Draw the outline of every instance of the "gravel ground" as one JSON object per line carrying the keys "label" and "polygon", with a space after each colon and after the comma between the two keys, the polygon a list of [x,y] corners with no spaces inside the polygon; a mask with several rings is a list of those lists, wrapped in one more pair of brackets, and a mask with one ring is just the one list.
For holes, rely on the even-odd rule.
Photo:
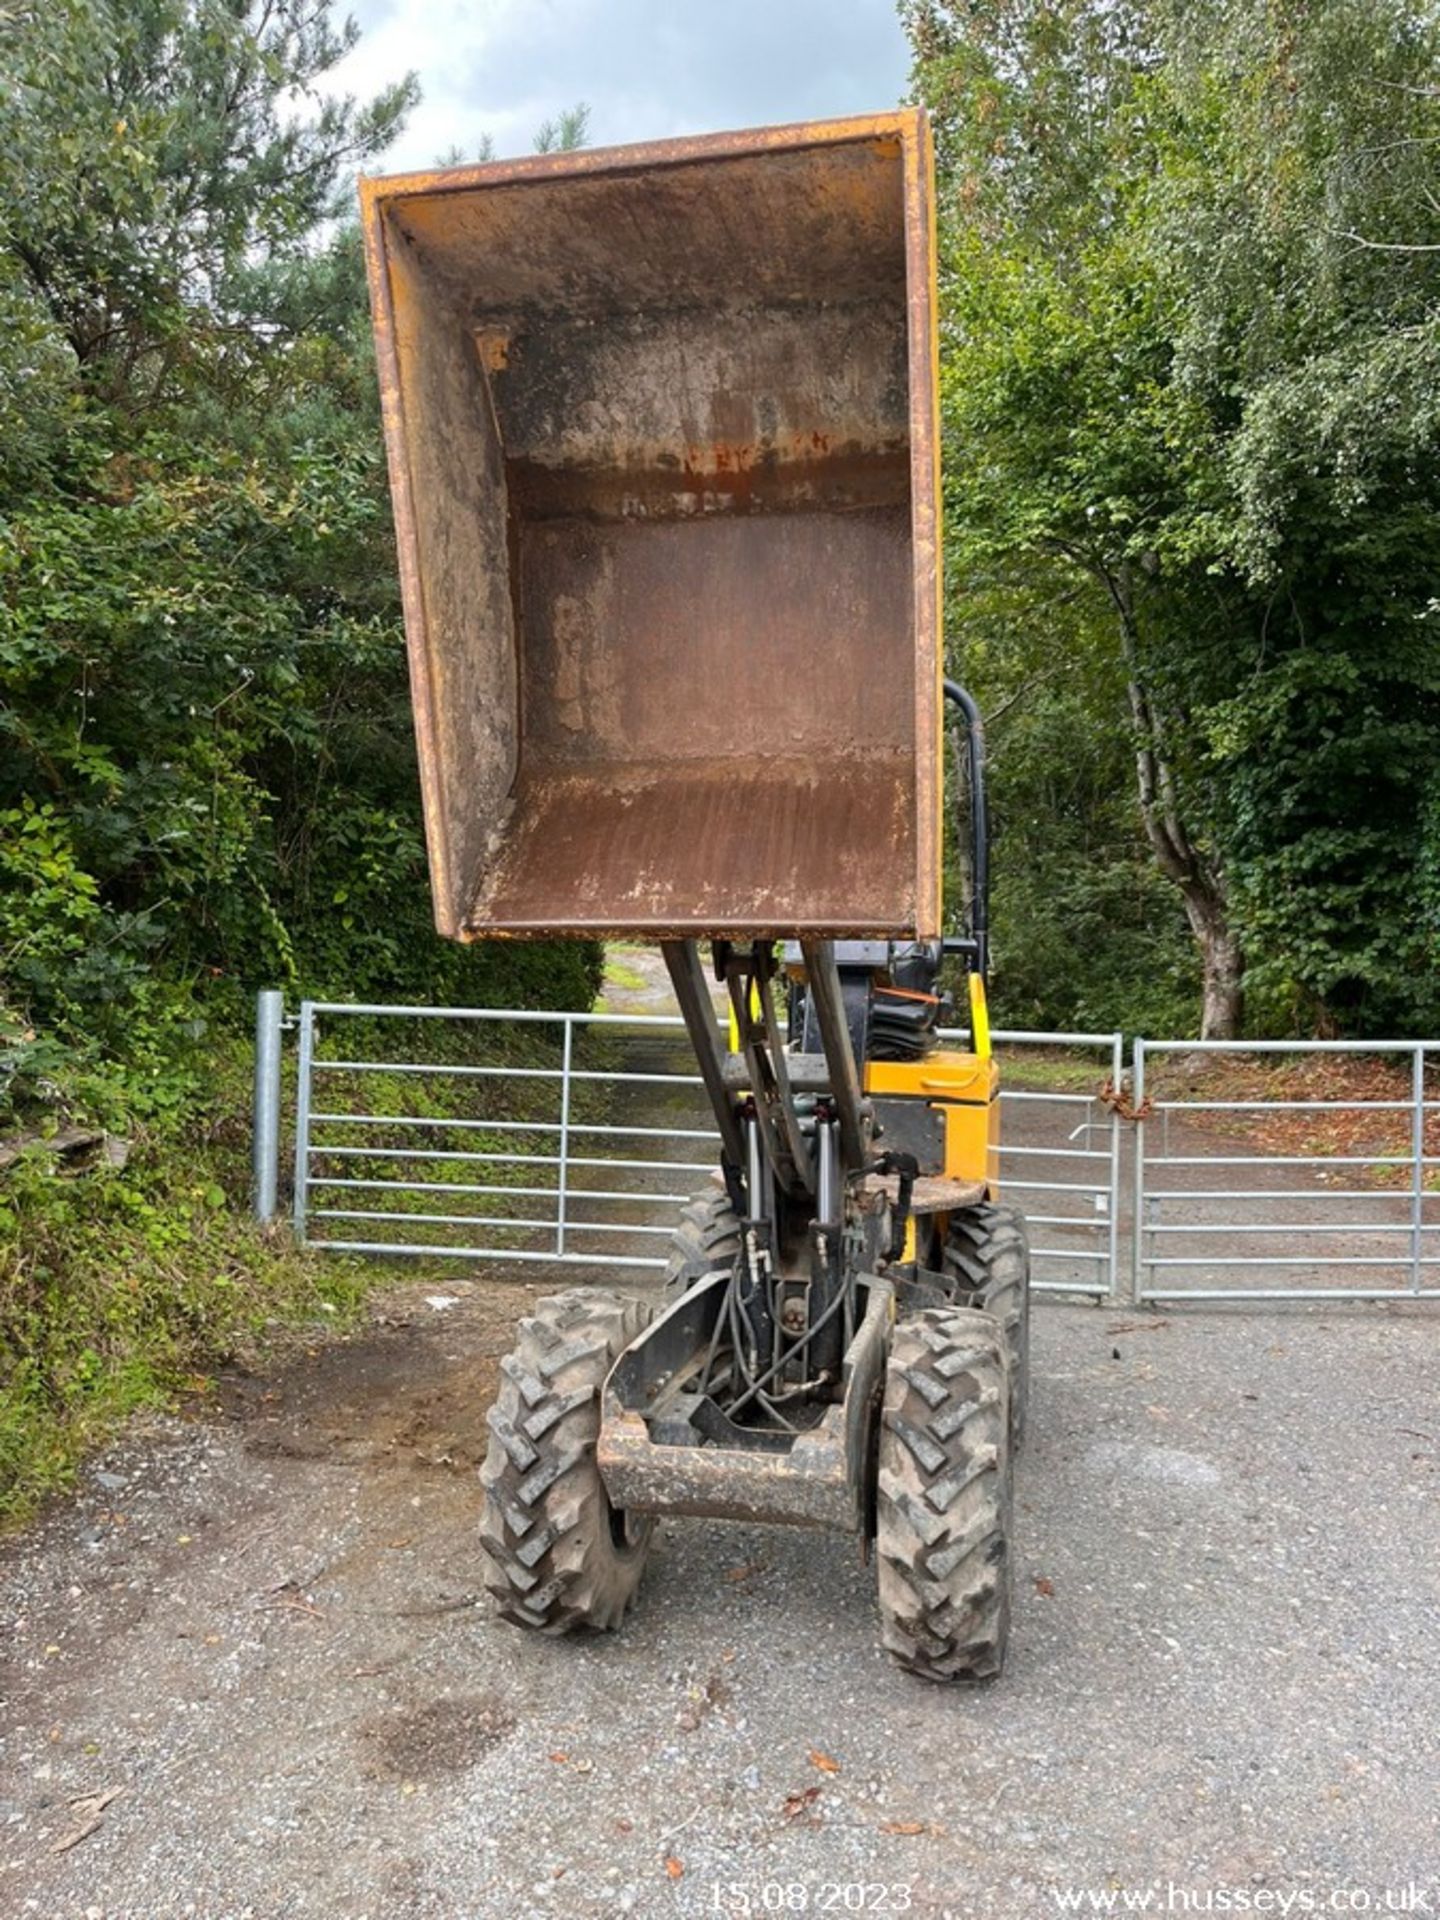
{"label": "gravel ground", "polygon": [[1024,1916],[1060,1911],[1053,1889],[1185,1888],[1217,1912],[1216,1892],[1328,1900],[1331,1890],[1424,1887],[1440,1911],[1440,1558],[1433,1316],[1402,1307],[1156,1318],[1050,1306],[1037,1309],[1033,1426],[1019,1481],[1016,1627],[1006,1676],[983,1692],[936,1691],[893,1670],[875,1647],[872,1578],[846,1540],[721,1525],[668,1526],[631,1621],[604,1641],[537,1642],[495,1621],[478,1589],[475,1470],[497,1358],[532,1289],[498,1277],[451,1285],[456,1304],[439,1310],[414,1286],[388,1298],[376,1326],[264,1377],[234,1381],[193,1416],[139,1432],[90,1471],[80,1495],[0,1552],[6,1703],[0,1757],[0,1911],[7,1915],[425,1920],[808,1911]]}

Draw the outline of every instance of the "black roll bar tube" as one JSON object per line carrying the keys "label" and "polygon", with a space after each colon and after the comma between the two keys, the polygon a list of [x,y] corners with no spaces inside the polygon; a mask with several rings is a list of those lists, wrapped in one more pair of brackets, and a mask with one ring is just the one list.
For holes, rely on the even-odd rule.
{"label": "black roll bar tube", "polygon": [[970,953],[974,970],[984,978],[988,969],[989,833],[985,780],[985,744],[983,720],[977,702],[958,682],[946,677],[943,682],[944,697],[960,709],[966,725],[971,818],[972,888],[969,906],[969,939],[961,942],[945,941],[946,950]]}

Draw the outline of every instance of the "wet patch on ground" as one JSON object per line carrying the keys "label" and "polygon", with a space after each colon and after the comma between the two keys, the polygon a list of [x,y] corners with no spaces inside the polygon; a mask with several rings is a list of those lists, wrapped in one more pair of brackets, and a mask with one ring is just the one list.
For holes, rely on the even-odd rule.
{"label": "wet patch on ground", "polygon": [[457,1699],[441,1698],[401,1712],[383,1715],[362,1723],[357,1731],[385,1772],[401,1780],[413,1781],[466,1772],[516,1730],[516,1714],[492,1695],[480,1695]]}

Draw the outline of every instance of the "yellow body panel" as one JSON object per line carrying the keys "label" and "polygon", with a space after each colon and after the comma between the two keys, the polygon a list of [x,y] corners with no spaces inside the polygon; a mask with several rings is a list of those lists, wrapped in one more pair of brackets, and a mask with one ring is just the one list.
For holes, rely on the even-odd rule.
{"label": "yellow body panel", "polygon": [[986,1183],[992,1197],[998,1192],[999,1072],[993,1057],[971,1052],[941,1050],[915,1061],[867,1061],[864,1072],[864,1091],[871,1096],[919,1099],[943,1112],[945,1156],[942,1172],[948,1178]]}
{"label": "yellow body panel", "polygon": [[[739,1023],[732,1001],[728,1011],[728,1039],[730,1053],[737,1053],[740,1049],[740,1038]],[[752,1020],[758,1022],[762,1012],[761,999],[758,986],[752,982],[750,994],[750,1013]]]}
{"label": "yellow body panel", "polygon": [[979,973],[973,972],[968,977],[968,991],[971,1016],[971,1030],[975,1054],[982,1060],[989,1060],[992,1052],[988,1007],[984,979]]}

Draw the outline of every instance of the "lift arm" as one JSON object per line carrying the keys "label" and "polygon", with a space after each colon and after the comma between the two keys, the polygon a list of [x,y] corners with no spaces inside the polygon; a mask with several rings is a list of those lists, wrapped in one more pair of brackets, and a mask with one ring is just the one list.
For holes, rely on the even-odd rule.
{"label": "lift arm", "polygon": [[[731,954],[724,959],[745,1061],[744,1077],[749,1095],[756,1103],[772,1161],[781,1182],[814,1194],[818,1177],[816,1162],[799,1126],[794,1079],[773,1016],[768,951],[755,947],[748,956]],[[802,941],[808,981],[821,1031],[826,1070],[824,1092],[839,1123],[841,1173],[859,1172],[865,1161],[868,1135],[860,1074],[845,1017],[833,942],[826,940]],[[747,1163],[734,1075],[720,1046],[715,1016],[696,941],[664,942],[663,953],[722,1138],[722,1153],[728,1168],[743,1170]],[[752,1015],[752,990],[758,994],[760,1018]]]}

